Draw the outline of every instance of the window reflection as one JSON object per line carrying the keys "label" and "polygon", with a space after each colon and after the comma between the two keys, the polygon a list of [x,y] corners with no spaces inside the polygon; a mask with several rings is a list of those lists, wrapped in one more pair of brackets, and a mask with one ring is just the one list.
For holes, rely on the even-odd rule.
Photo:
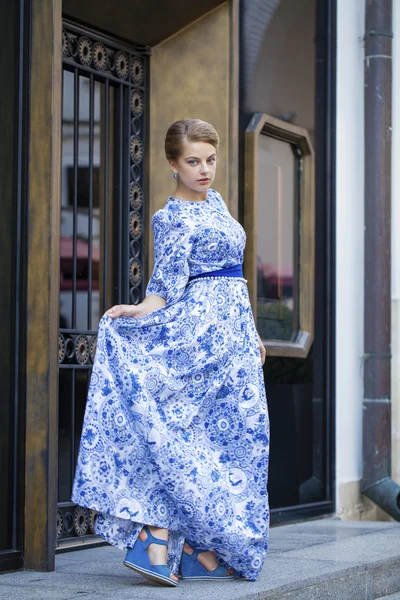
{"label": "window reflection", "polygon": [[264,135],[259,135],[258,157],[257,248],[257,326],[262,339],[293,340],[298,330],[297,268],[298,222],[298,159],[289,143]]}

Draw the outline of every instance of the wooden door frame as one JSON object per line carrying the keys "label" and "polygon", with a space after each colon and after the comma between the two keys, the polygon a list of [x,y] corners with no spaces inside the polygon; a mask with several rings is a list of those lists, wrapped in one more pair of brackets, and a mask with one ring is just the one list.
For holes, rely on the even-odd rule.
{"label": "wooden door frame", "polygon": [[55,568],[57,490],[58,382],[59,276],[61,140],[62,73],[61,37],[62,31],[62,0],[42,0],[36,3],[31,0],[30,75],[28,164],[24,167],[27,171],[27,216],[26,307],[26,399],[24,558],[25,568],[49,572]]}

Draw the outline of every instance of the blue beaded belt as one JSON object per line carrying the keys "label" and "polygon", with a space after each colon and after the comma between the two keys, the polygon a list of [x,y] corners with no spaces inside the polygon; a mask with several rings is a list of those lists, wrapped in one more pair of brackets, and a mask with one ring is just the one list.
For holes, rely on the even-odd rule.
{"label": "blue beaded belt", "polygon": [[197,275],[191,276],[189,278],[189,282],[195,279],[207,277],[237,277],[244,278],[242,264],[240,263],[229,267],[220,269],[208,272],[204,272]]}

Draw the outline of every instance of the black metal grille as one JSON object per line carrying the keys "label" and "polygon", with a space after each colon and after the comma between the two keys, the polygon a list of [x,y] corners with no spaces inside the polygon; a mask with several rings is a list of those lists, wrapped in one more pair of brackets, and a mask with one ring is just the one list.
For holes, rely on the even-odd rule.
{"label": "black metal grille", "polygon": [[144,295],[143,274],[145,183],[146,89],[148,48],[127,46],[107,37],[64,20],[63,27],[63,118],[60,288],[59,379],[59,505],[57,531],[59,540],[77,537],[81,540],[93,533],[93,513],[71,504],[70,497],[90,376],[96,349],[96,333],[99,320],[106,309],[117,303],[138,303]]}

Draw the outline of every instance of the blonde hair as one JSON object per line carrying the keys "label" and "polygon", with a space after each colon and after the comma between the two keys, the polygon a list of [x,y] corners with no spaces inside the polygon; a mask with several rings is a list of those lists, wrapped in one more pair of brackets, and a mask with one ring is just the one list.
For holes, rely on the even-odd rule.
{"label": "blonde hair", "polygon": [[167,132],[165,140],[165,153],[168,160],[177,160],[180,156],[182,152],[182,145],[185,140],[192,142],[206,142],[214,146],[215,149],[218,150],[219,144],[219,137],[217,132],[211,124],[199,119],[187,119],[177,121],[170,126]]}

